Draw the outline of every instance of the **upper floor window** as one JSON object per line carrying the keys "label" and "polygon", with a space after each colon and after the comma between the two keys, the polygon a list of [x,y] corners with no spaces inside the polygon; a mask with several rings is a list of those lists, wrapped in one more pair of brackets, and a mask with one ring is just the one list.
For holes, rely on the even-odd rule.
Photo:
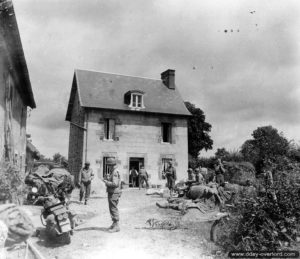
{"label": "upper floor window", "polygon": [[131,108],[140,109],[145,108],[144,105],[144,92],[137,90],[127,92],[124,96],[124,100],[125,104],[126,104]]}
{"label": "upper floor window", "polygon": [[104,124],[104,138],[108,140],[113,140],[115,137],[115,120],[113,119],[105,119]]}
{"label": "upper floor window", "polygon": [[170,123],[163,123],[161,124],[162,136],[162,142],[167,143],[171,143],[172,136],[171,132],[172,134],[172,124]]}
{"label": "upper floor window", "polygon": [[134,107],[135,108],[142,108],[143,106],[143,101],[142,103],[143,99],[142,101],[143,97],[142,99],[143,96],[140,94],[133,94],[132,92],[131,97],[131,102],[130,106]]}

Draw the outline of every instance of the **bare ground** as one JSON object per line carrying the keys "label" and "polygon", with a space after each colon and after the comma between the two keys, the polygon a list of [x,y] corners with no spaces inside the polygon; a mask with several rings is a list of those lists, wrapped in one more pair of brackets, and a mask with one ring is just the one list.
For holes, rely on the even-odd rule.
{"label": "bare ground", "polygon": [[[155,203],[164,199],[157,196],[149,196],[145,195],[145,190],[131,189],[124,190],[119,204],[120,216],[120,225],[121,231],[117,233],[107,233],[107,227],[111,226],[111,221],[108,209],[107,198],[98,198],[94,197],[90,200],[88,205],[84,205],[77,202],[78,192],[74,192],[72,202],[69,208],[77,212],[83,223],[76,228],[70,245],[59,246],[51,244],[37,237],[33,237],[33,241],[44,256],[48,259],[83,259],[106,258],[110,259],[119,258],[170,258],[174,259],[191,258],[214,258],[214,255],[218,249],[214,244],[209,241],[210,223],[182,223],[179,229],[173,230],[154,230],[144,229],[146,226],[145,222],[150,218],[163,219],[180,219],[181,215],[179,212],[171,209],[161,209],[156,206]],[[41,227],[39,220],[40,207],[30,207],[35,222],[37,227]]]}

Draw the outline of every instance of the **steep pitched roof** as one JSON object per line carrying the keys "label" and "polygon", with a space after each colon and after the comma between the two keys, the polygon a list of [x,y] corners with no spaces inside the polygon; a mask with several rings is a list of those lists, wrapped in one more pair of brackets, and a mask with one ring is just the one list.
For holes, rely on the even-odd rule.
{"label": "steep pitched roof", "polygon": [[7,51],[9,54],[15,70],[17,71],[19,83],[17,84],[20,90],[26,105],[32,108],[36,108],[36,106],[30,82],[29,75],[25,58],[20,37],[17,23],[14,10],[13,5],[11,0],[0,0],[0,33],[4,39]]}
{"label": "steep pitched roof", "polygon": [[113,110],[133,111],[124,102],[124,95],[129,91],[136,90],[144,92],[144,106],[146,107],[138,112],[156,113],[169,114],[185,116],[191,115],[187,109],[177,88],[174,90],[169,88],[163,84],[161,80],[151,79],[129,76],[82,70],[75,70],[71,94],[67,113],[66,120],[70,120],[74,98],[76,90],[78,91],[80,103],[82,107],[91,108],[114,109]]}

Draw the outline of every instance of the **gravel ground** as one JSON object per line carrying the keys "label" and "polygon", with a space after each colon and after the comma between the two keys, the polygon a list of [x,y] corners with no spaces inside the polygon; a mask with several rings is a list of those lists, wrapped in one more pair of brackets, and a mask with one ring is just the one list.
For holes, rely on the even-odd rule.
{"label": "gravel ground", "polygon": [[[163,219],[180,219],[181,215],[178,211],[158,208],[155,203],[164,199],[157,196],[149,196],[145,195],[145,190],[131,189],[124,190],[119,204],[120,216],[120,225],[121,231],[117,233],[108,233],[107,229],[111,224],[108,208],[107,198],[94,197],[90,200],[88,205],[84,205],[77,202],[78,193],[77,189],[74,193],[70,209],[75,210],[83,221],[76,229],[70,245],[60,246],[56,246],[49,244],[37,237],[33,237],[33,241],[44,256],[48,259],[83,259],[110,258],[108,259],[121,258],[170,258],[174,259],[179,258],[214,258],[213,254],[218,250],[209,240],[209,232],[211,224],[207,223],[182,223],[179,229],[173,230],[154,230],[144,229],[146,226],[145,222],[150,218]],[[29,207],[32,217],[37,227],[41,227],[39,220],[40,207]]]}

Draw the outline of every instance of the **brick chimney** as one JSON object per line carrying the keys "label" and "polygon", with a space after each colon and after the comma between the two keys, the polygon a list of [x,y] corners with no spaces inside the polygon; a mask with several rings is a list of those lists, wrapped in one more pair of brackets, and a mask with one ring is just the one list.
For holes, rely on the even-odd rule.
{"label": "brick chimney", "polygon": [[170,89],[176,90],[175,89],[175,70],[169,69],[167,70],[162,73],[161,74],[161,78],[163,83]]}

